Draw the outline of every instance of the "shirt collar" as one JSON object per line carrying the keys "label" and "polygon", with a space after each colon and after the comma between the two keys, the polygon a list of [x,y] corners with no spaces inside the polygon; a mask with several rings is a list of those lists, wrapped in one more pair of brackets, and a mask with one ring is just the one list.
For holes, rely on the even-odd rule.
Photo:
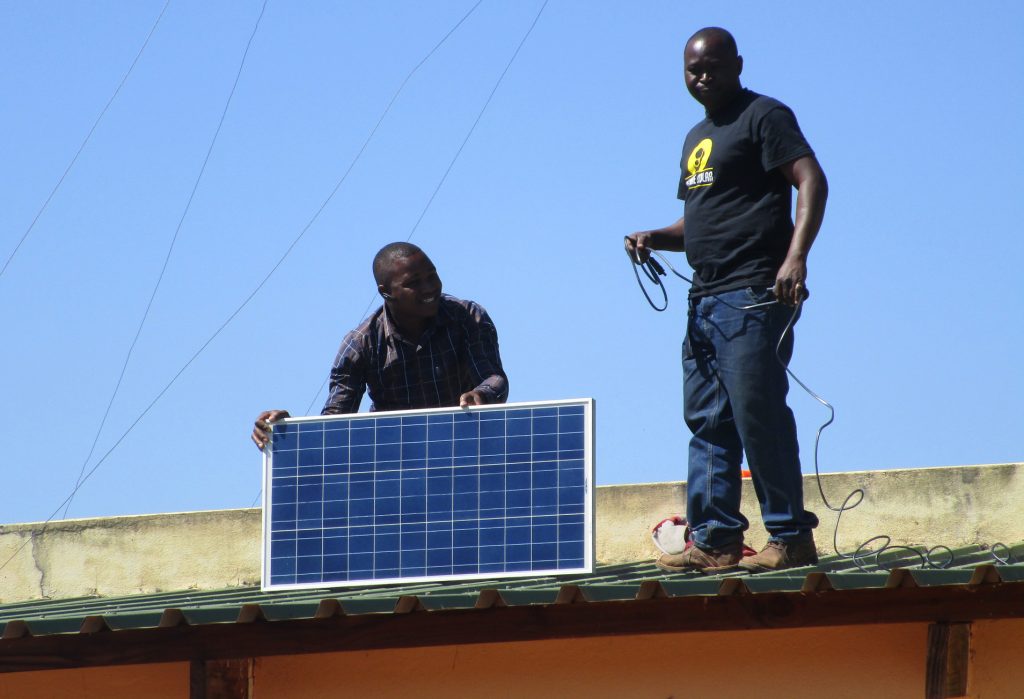
{"label": "shirt collar", "polygon": [[[393,343],[397,340],[413,344],[403,337],[392,317],[390,310],[385,302],[381,307],[382,330],[385,338]],[[445,302],[449,296],[443,293],[440,300],[438,313],[431,324],[427,327],[421,339],[420,344],[438,328],[450,325],[453,320]]]}

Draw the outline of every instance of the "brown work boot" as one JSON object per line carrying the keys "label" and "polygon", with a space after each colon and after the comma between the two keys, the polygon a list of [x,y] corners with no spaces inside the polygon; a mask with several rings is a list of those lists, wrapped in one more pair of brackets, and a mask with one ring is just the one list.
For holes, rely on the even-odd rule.
{"label": "brown work boot", "polygon": [[752,573],[775,571],[818,564],[818,558],[813,536],[809,536],[798,540],[786,542],[771,539],[760,552],[753,556],[745,557],[737,563],[739,567]]}
{"label": "brown work boot", "polygon": [[655,565],[666,572],[685,572],[698,571],[706,573],[715,573],[735,569],[737,564],[743,557],[743,549],[742,542],[737,542],[721,548],[704,550],[695,545],[687,547],[681,554],[663,554],[656,560]]}

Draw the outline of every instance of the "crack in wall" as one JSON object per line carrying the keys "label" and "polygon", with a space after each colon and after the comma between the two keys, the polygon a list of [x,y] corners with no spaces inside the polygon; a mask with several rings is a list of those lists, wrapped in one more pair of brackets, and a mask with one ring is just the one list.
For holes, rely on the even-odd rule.
{"label": "crack in wall", "polygon": [[40,547],[39,540],[43,538],[46,529],[30,532],[30,540],[29,542],[30,554],[33,564],[39,575],[39,592],[40,598],[47,598],[46,589],[46,573],[45,566],[40,559]]}

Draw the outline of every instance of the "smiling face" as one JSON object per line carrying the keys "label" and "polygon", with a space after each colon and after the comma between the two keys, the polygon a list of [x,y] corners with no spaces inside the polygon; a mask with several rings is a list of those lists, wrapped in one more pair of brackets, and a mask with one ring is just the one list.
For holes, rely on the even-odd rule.
{"label": "smiling face", "polygon": [[379,284],[378,289],[382,294],[386,294],[388,307],[398,323],[431,319],[437,315],[442,291],[442,284],[434,265],[421,250],[410,255],[391,258],[383,283]]}
{"label": "smiling face", "polygon": [[709,114],[713,114],[729,103],[741,89],[740,76],[742,69],[742,57],[736,53],[735,44],[723,35],[710,31],[697,33],[687,44],[684,53],[684,78],[688,90],[693,97],[704,106]]}

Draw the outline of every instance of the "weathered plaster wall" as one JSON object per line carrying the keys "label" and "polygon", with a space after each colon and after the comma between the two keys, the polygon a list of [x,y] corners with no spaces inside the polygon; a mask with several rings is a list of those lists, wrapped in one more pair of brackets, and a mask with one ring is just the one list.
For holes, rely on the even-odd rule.
{"label": "weathered plaster wall", "polygon": [[[189,589],[209,589],[256,584],[260,578],[260,510],[247,509],[121,517],[0,526],[0,563],[10,560],[0,571],[0,603],[44,597],[62,598],[89,595],[115,595]],[[1024,465],[1016,464],[824,474],[821,481],[832,506],[838,506],[855,487],[866,490],[863,505],[843,515],[839,538],[840,548],[847,552],[874,535],[887,534],[898,544],[962,546],[975,543],[1016,543],[1024,540]],[[650,526],[668,515],[685,512],[683,482],[598,487],[596,492],[597,552],[598,562],[630,562],[655,556],[649,534]],[[818,513],[822,523],[818,536],[819,551],[829,551],[836,517],[823,506],[813,477],[805,477],[807,507]],[[752,521],[747,541],[757,549],[765,540],[752,488],[745,487],[743,510]]]}
{"label": "weathered plaster wall", "polygon": [[87,595],[115,595],[189,589],[208,589],[256,584],[259,580],[260,510],[228,510],[59,521],[47,525],[33,524],[0,526],[0,562],[12,559],[0,572],[0,602],[46,597],[63,598]]}
{"label": "weathered plaster wall", "polygon": [[[863,503],[843,514],[838,539],[840,551],[852,551],[869,538],[882,534],[892,537],[892,544],[946,545],[952,548],[978,543],[1017,543],[1024,540],[1024,464],[989,465],[822,474],[822,489],[831,506],[838,509],[852,491],[864,489]],[[671,482],[597,488],[597,558],[601,561],[636,561],[655,555],[649,532],[650,526],[671,514],[685,515],[686,483]],[[837,514],[824,505],[814,476],[804,476],[805,507],[818,515],[821,523],[816,536],[819,551],[831,551]],[[758,549],[767,541],[754,492],[749,480],[744,481],[742,510],[751,521],[746,543]]]}

